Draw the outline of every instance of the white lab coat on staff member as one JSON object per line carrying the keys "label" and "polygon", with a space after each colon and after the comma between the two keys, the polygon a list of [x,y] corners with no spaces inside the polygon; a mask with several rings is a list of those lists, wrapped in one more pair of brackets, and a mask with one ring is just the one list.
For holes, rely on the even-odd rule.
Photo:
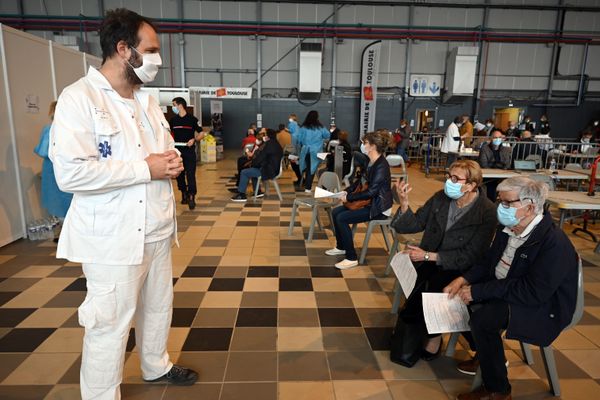
{"label": "white lab coat on staff member", "polygon": [[448,127],[444,138],[442,142],[440,151],[443,153],[456,152],[459,150],[460,142],[460,136],[459,129],[458,125],[453,121]]}
{"label": "white lab coat on staff member", "polygon": [[51,133],[50,157],[54,164],[57,181],[61,190],[74,193],[73,201],[65,220],[58,246],[57,257],[82,263],[87,282],[87,295],[79,310],[79,322],[85,329],[80,380],[82,399],[119,399],[125,348],[132,319],[136,322],[136,345],[140,354],[142,373],[145,380],[157,379],[172,368],[166,348],[172,312],[172,282],[171,241],[176,238],[175,205],[170,179],[152,180],[148,164],[144,159],[151,153],[161,153],[175,148],[168,124],[154,98],[138,90],[134,90],[134,100],[122,98],[101,73],[92,67],[87,75],[65,89],[60,96]]}

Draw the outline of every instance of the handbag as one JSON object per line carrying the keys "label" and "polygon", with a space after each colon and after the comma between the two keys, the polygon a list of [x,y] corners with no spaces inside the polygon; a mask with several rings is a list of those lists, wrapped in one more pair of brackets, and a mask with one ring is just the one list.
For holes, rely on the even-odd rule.
{"label": "handbag", "polygon": [[390,343],[390,361],[408,368],[412,368],[420,358],[424,340],[426,333],[426,328],[422,322],[407,322],[399,315]]}
{"label": "handbag", "polygon": [[[371,198],[362,200],[348,201],[344,203],[345,207],[350,210],[356,210],[361,209],[371,204]],[[368,188],[368,183],[367,182],[363,183],[360,183],[355,189],[352,193],[355,194],[366,191]]]}

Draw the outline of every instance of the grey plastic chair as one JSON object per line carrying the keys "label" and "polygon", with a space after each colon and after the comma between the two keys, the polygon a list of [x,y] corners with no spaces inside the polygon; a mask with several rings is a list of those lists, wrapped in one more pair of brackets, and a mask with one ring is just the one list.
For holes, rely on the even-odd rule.
{"label": "grey plastic chair", "polygon": [[[550,389],[554,396],[560,396],[560,384],[552,347],[552,345],[544,347],[539,346],[547,377],[549,383]],[[570,324],[563,330],[567,330],[575,326],[580,320],[584,311],[584,295],[583,274],[582,261],[580,256],[578,262],[578,278],[576,307]],[[534,363],[532,354],[529,344],[519,341],[523,356],[524,361],[530,366]],[[455,347],[459,337],[460,333],[452,333],[448,345],[446,352],[446,356],[453,356],[455,351]],[[482,385],[481,369],[478,370],[472,384],[474,390]]]}
{"label": "grey plastic chair", "polygon": [[535,161],[537,169],[538,168],[540,168],[542,161],[541,155],[534,154],[530,154],[524,159],[527,161]]}
{"label": "grey plastic chair", "polygon": [[392,172],[391,174],[392,178],[399,178],[408,183],[408,174],[404,160],[401,155],[391,154],[387,156],[386,155],[386,159],[391,168],[401,166],[401,173],[396,173]]}
{"label": "grey plastic chair", "polygon": [[349,180],[352,175],[353,175],[354,171],[354,158],[353,156],[350,165],[350,170],[348,174],[344,176],[342,181],[344,185],[344,187],[346,187],[350,186],[350,182]]}
{"label": "grey plastic chair", "polygon": [[[375,220],[371,220],[367,222],[367,231],[364,239],[359,258],[359,264],[363,264],[365,260],[368,249],[368,244],[370,240],[373,230],[378,226],[379,226],[383,235],[384,241],[386,246],[386,250],[390,251],[390,245],[388,236],[386,231],[389,230],[392,217],[389,217],[385,219]],[[356,232],[357,228],[357,224],[353,224],[352,230],[353,236]]]}
{"label": "grey plastic chair", "polygon": [[550,191],[556,190],[555,189],[556,184],[554,180],[551,176],[543,174],[532,174],[528,176],[533,180],[545,183],[548,185]]}
{"label": "grey plastic chair", "polygon": [[[331,224],[332,230],[334,230],[334,226],[332,214],[332,209],[335,204],[334,202],[312,198],[296,198],[293,203],[292,213],[288,231],[288,235],[292,236],[298,207],[306,207],[312,210],[311,224],[310,225],[307,241],[312,243],[315,225],[319,225],[319,229],[322,229],[318,214],[319,209],[323,209],[327,211]],[[341,191],[341,184],[337,175],[333,172],[325,171],[319,178],[317,186],[334,193]]]}
{"label": "grey plastic chair", "polygon": [[262,180],[262,177],[258,177],[256,186],[254,192],[254,200],[256,200],[259,192],[261,180],[264,184],[265,188],[265,196],[269,195],[268,194],[269,182],[272,182],[275,189],[278,197],[281,202],[283,200],[282,195],[277,181],[281,176],[283,172],[284,160],[283,157],[280,163],[280,169],[278,175],[273,178],[269,180]]}

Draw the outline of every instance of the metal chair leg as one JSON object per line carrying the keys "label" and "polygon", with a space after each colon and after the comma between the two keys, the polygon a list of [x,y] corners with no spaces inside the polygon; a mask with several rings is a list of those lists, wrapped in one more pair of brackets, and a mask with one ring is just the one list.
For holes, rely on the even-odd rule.
{"label": "metal chair leg", "polygon": [[401,298],[403,293],[400,284],[398,280],[396,280],[394,288],[394,296],[392,305],[392,309],[391,313],[393,314],[397,314],[399,309]]}
{"label": "metal chair leg", "polygon": [[392,270],[391,262],[393,258],[396,254],[398,249],[399,243],[397,236],[395,236],[394,239],[389,255],[384,273],[385,277],[386,275],[387,277]]}
{"label": "metal chair leg", "polygon": [[298,205],[294,202],[292,210],[291,219],[288,231],[288,236],[290,236],[293,234],[293,230],[295,223],[296,216]]}
{"label": "metal chair leg", "polygon": [[450,336],[446,350],[445,355],[448,357],[453,357],[455,353],[460,333],[456,332],[452,332]]}
{"label": "metal chair leg", "polygon": [[481,370],[480,366],[477,370],[477,371],[472,383],[471,390],[473,391],[481,387],[483,383],[481,371]]}
{"label": "metal chair leg", "polygon": [[386,249],[389,253],[390,249],[389,239],[386,230],[387,229],[386,226],[382,225],[380,225],[386,248]]}
{"label": "metal chair leg", "polygon": [[359,259],[359,264],[363,264],[366,258],[367,250],[368,250],[368,246],[374,225],[370,223],[368,223],[367,231],[363,242]]}
{"label": "metal chair leg", "polygon": [[548,346],[546,347],[540,347],[540,349],[550,388],[551,392],[556,396],[560,396],[560,384],[555,362],[552,346]]}
{"label": "metal chair leg", "polygon": [[312,212],[311,222],[310,225],[308,237],[307,241],[310,242],[312,242],[314,231],[315,224],[318,217],[318,211],[317,207],[313,207]]}
{"label": "metal chair leg", "polygon": [[327,211],[330,222],[331,227],[333,235],[337,234],[336,233],[335,230],[334,219],[333,221],[332,208],[328,206]]}
{"label": "metal chair leg", "polygon": [[277,195],[279,199],[279,201],[283,201],[282,196],[279,185],[278,184],[277,180],[273,180],[273,185],[276,191]]}
{"label": "metal chair leg", "polygon": [[528,344],[523,342],[519,342],[522,352],[523,356],[523,360],[529,365],[533,365],[534,363],[533,355],[532,354],[531,349]]}
{"label": "metal chair leg", "polygon": [[254,189],[254,200],[256,200],[258,195],[260,186],[262,179],[260,176],[257,179],[256,183],[256,187]]}

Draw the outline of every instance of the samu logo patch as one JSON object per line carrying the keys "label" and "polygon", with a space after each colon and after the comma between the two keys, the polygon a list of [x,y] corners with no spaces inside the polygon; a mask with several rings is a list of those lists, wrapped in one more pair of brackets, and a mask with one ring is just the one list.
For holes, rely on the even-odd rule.
{"label": "samu logo patch", "polygon": [[99,144],[99,151],[101,155],[102,158],[108,158],[109,155],[112,155],[111,145],[107,142],[109,141],[105,141],[100,143]]}

